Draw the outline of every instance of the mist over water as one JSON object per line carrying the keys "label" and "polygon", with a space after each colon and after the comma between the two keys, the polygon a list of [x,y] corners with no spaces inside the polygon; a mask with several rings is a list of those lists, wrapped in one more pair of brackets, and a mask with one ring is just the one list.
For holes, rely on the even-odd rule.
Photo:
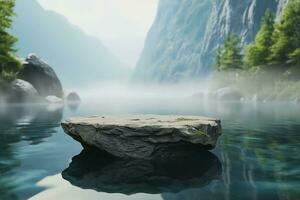
{"label": "mist over water", "polygon": [[[298,68],[282,69],[286,66],[261,66],[249,69],[218,70],[214,68],[214,53],[220,46],[227,32],[235,31],[245,43],[252,42],[259,26],[260,16],[267,6],[272,4],[273,9],[287,0],[273,0],[266,3],[259,3],[255,1],[231,5],[230,0],[215,2],[208,0],[111,0],[109,4],[104,0],[93,0],[83,3],[79,0],[29,0],[17,0],[12,32],[18,39],[17,45],[19,56],[25,57],[32,52],[49,64],[48,70],[54,70],[59,80],[52,81],[63,85],[56,98],[50,90],[42,96],[43,90],[37,90],[35,98],[15,98],[27,102],[35,101],[40,103],[15,104],[10,102],[11,94],[0,94],[0,200],[38,199],[47,200],[57,199],[154,200],[197,200],[201,199],[226,200],[295,200],[300,198],[300,156],[300,93],[300,73]],[[200,116],[221,119],[222,133],[214,149],[210,151],[198,151],[181,159],[148,160],[142,159],[122,159],[105,153],[93,152],[83,148],[81,144],[66,134],[61,126],[62,122],[74,117],[105,116],[110,115],[180,115],[176,121],[186,120],[183,116]],[[35,88],[46,81],[42,77]],[[54,85],[46,84],[46,91]],[[73,92],[78,94],[80,101],[76,101],[76,96]],[[32,67],[45,68],[40,64]],[[170,141],[163,135],[161,140]],[[69,100],[72,92],[74,101]],[[20,89],[26,93],[27,87]],[[197,134],[204,135],[200,129]]]}
{"label": "mist over water", "polygon": [[161,110],[172,109],[177,110],[180,115],[180,111],[189,110],[195,110],[199,105],[203,106],[208,105],[219,105],[229,103],[245,104],[250,106],[260,104],[273,105],[273,102],[289,103],[294,105],[298,105],[298,97],[297,89],[300,85],[296,82],[286,81],[278,81],[278,72],[268,72],[268,75],[263,74],[254,76],[248,73],[227,72],[215,73],[204,79],[200,80],[195,80],[183,81],[175,83],[165,83],[154,82],[150,83],[129,81],[106,81],[98,82],[82,87],[78,86],[66,91],[77,91],[82,100],[82,105],[86,105],[92,107],[96,105],[105,105],[104,110],[110,111],[114,110],[115,114],[123,114],[121,113],[131,114],[131,111],[136,111],[140,110],[144,112],[148,110],[149,112],[154,109]]}
{"label": "mist over water", "polygon": [[[136,114],[146,112],[150,114],[157,114],[159,110],[171,109],[175,109],[179,111],[183,109],[193,109],[194,105],[199,99],[192,103],[194,100],[192,96],[196,93],[206,90],[205,89],[202,84],[202,88],[198,87],[199,83],[189,83],[167,84],[147,84],[128,82],[103,82],[83,88],[73,89],[79,94],[82,100],[81,106],[90,107],[92,108],[100,105],[102,108],[104,113],[113,112],[116,114]],[[98,115],[102,115],[101,111]],[[152,110],[157,110],[156,113]]]}

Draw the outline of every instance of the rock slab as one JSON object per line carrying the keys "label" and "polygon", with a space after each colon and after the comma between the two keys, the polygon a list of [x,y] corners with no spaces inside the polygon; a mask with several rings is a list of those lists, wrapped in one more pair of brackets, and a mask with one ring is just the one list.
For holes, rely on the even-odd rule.
{"label": "rock slab", "polygon": [[149,116],[116,116],[96,117],[72,118],[63,122],[62,126],[65,132],[73,138],[78,141],[87,149],[97,149],[118,157],[125,158],[154,159],[159,158],[183,156],[195,151],[204,150],[211,150],[216,146],[217,140],[221,133],[221,124],[220,120],[210,118],[206,118],[194,116]]}

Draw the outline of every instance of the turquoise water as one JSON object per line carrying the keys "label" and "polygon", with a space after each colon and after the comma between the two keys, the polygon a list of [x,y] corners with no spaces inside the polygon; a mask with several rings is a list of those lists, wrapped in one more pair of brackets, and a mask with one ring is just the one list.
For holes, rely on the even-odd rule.
{"label": "turquoise water", "polygon": [[[275,104],[205,103],[184,100],[180,101],[166,102],[160,100],[149,102],[135,102],[120,104],[83,104],[78,107],[67,107],[38,105],[16,106],[6,106],[0,108],[0,199],[103,199],[108,200],[123,199],[127,200],[136,199],[146,200],[159,199],[169,200],[230,199],[262,199],[283,200],[300,199],[300,106],[296,104],[280,103]],[[183,161],[167,161],[163,163],[155,163],[143,161],[124,161],[105,155],[96,155],[82,151],[82,147],[65,134],[60,126],[61,120],[73,116],[99,115],[100,114],[183,114],[216,117],[222,119],[223,134],[219,141],[217,148],[210,153],[200,153]]]}

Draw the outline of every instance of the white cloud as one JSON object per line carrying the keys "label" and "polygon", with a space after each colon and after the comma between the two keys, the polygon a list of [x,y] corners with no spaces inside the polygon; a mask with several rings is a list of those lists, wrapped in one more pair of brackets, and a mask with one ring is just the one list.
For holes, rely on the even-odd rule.
{"label": "white cloud", "polygon": [[[130,65],[134,65],[143,46],[143,41],[155,17],[158,1],[159,0],[79,0],[38,0],[45,9],[53,10],[67,17],[71,23],[76,24],[89,34],[100,38],[107,47],[124,61]],[[134,43],[133,45],[129,46],[123,44],[129,44]]]}

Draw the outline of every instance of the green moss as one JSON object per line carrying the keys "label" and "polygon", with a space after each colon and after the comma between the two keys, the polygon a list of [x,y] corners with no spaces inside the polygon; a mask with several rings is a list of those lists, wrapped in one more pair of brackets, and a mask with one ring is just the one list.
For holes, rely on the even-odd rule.
{"label": "green moss", "polygon": [[201,130],[197,130],[196,133],[196,134],[201,135],[203,135],[209,137],[209,135],[205,132]]}
{"label": "green moss", "polygon": [[197,119],[188,118],[180,117],[181,118],[177,118],[176,121],[196,121]]}

